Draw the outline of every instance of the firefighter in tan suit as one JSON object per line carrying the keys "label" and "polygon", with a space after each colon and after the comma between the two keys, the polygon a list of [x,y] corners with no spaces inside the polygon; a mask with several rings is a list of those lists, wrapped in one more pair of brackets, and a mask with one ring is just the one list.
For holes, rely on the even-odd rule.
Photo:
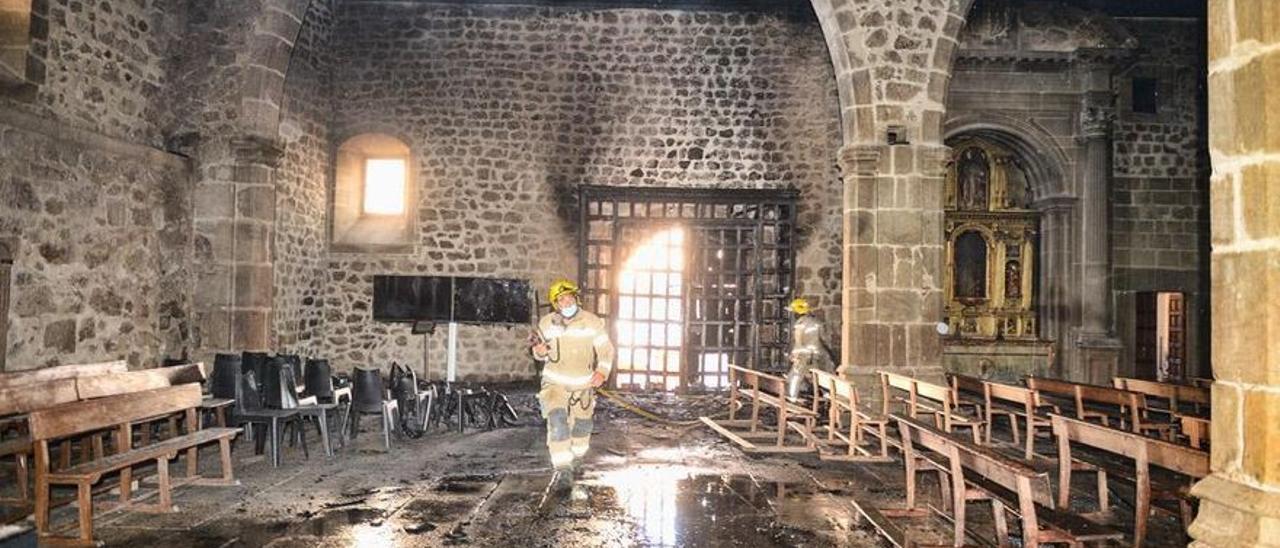
{"label": "firefighter in tan suit", "polygon": [[812,310],[808,300],[801,298],[795,298],[786,309],[795,315],[792,334],[792,346],[790,358],[791,366],[787,376],[787,387],[788,397],[794,401],[799,401],[801,390],[808,381],[811,369],[816,368],[828,372],[832,370],[831,363],[835,361],[824,341],[824,324],[810,314]]}
{"label": "firefighter in tan suit", "polygon": [[552,464],[557,473],[557,482],[572,482],[572,475],[588,449],[593,426],[594,390],[605,382],[612,368],[615,351],[603,319],[579,307],[577,284],[568,280],[560,280],[551,285],[549,299],[555,310],[541,318],[538,325],[537,342],[531,349],[535,358],[544,363],[539,396],[543,417],[547,420],[547,443]]}

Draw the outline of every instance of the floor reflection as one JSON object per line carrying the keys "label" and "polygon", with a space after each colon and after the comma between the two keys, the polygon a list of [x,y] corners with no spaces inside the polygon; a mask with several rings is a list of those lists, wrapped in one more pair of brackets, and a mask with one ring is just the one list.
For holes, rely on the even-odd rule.
{"label": "floor reflection", "polygon": [[634,521],[637,528],[637,543],[644,546],[699,546],[711,542],[720,545],[755,546],[774,546],[835,545],[846,544],[851,524],[848,512],[806,483],[796,484],[758,481],[749,476],[710,475],[700,470],[676,466],[640,466],[604,472],[584,484],[597,491],[592,498],[600,503],[601,510],[613,503]]}

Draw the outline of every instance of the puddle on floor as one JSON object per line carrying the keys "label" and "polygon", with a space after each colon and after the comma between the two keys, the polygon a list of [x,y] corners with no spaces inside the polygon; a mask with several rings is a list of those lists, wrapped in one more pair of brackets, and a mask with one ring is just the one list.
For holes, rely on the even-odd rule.
{"label": "puddle on floor", "polygon": [[709,544],[739,546],[864,546],[879,544],[878,536],[854,527],[855,513],[847,504],[841,504],[839,497],[823,492],[810,482],[796,483],[758,481],[748,476],[707,475],[691,469],[666,466],[628,468],[600,473],[581,482],[587,494],[586,503],[595,514],[620,513],[634,524],[637,532],[636,543],[643,546],[696,546]]}

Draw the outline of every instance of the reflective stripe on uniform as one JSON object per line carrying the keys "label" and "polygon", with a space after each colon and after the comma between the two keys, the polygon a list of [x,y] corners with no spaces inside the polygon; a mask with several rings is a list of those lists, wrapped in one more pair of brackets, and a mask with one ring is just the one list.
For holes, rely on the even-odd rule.
{"label": "reflective stripe on uniform", "polygon": [[544,369],[542,373],[543,380],[567,387],[584,387],[590,385],[593,377],[593,373],[585,376],[575,376],[562,374],[551,370]]}
{"label": "reflective stripe on uniform", "polygon": [[571,448],[571,454],[579,458],[583,457],[588,450],[589,446],[585,443],[577,444],[575,443]]}
{"label": "reflective stripe on uniform", "polygon": [[600,345],[605,343],[609,341],[609,338],[607,334],[598,334],[593,340],[593,345]]}

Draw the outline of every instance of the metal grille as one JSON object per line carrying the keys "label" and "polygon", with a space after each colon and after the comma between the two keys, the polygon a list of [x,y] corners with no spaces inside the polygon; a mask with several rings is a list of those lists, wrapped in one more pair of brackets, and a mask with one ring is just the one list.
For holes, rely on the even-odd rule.
{"label": "metal grille", "polygon": [[784,310],[794,279],[794,224],[796,195],[795,191],[652,189],[586,186],[581,194],[580,264],[584,306],[611,320],[619,350],[615,387],[627,389],[689,390],[725,388],[729,363],[774,371],[786,368],[788,318]]}

